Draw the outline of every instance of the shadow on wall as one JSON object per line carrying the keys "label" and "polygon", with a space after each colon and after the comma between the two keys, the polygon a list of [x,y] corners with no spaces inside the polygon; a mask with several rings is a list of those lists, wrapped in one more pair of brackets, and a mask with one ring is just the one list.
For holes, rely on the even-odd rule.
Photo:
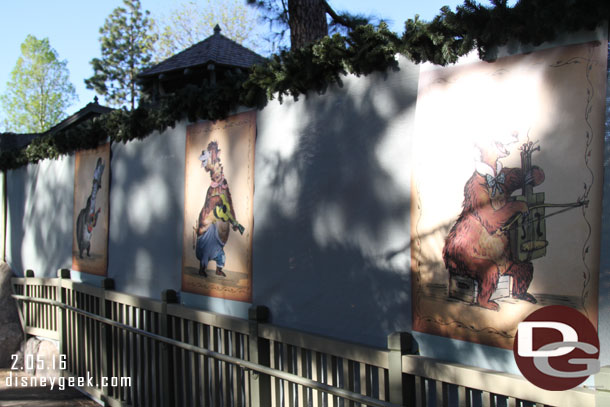
{"label": "shadow on wall", "polygon": [[37,276],[54,277],[59,268],[69,268],[71,264],[74,170],[74,157],[70,156],[55,160],[46,160],[36,165],[31,165],[25,168],[9,171],[7,184],[8,206],[7,216],[8,222],[8,231],[7,260],[13,269],[20,273],[27,269],[33,269]]}
{"label": "shadow on wall", "polygon": [[[256,161],[254,257],[254,304],[269,306],[271,313],[271,323],[353,342],[385,348],[390,333],[412,331],[411,244],[411,204],[411,161],[417,88],[418,68],[401,62],[401,72],[346,79],[344,88],[330,90],[325,96],[312,95],[300,101],[269,105],[259,116]],[[423,354],[445,360],[505,370],[512,361],[512,354],[504,350],[446,338],[417,333]],[[426,269],[443,268],[438,259],[423,253],[419,261],[426,265]],[[442,245],[455,219],[432,232]],[[442,175],[438,173],[439,188],[443,188]]]}
{"label": "shadow on wall", "polygon": [[365,78],[347,78],[343,88],[331,89],[325,96],[312,95],[298,102],[285,101],[283,105],[273,104],[259,115],[256,161],[254,260],[254,302],[270,307],[273,323],[375,346],[385,346],[387,334],[411,330],[410,233],[410,151],[417,86],[417,68],[409,66],[404,72],[372,75]]}
{"label": "shadow on wall", "polygon": [[179,290],[181,279],[182,244],[184,179],[184,139],[185,129],[183,124],[173,129],[167,129],[163,134],[154,134],[143,141],[133,141],[127,144],[114,144],[112,150],[109,234],[109,251],[108,277],[115,279],[115,290],[159,299],[162,290],[169,289]]}

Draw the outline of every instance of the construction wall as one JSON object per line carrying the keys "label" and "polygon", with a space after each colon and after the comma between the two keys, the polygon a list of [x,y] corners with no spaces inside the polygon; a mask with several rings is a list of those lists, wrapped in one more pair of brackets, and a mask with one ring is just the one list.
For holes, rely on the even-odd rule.
{"label": "construction wall", "polygon": [[[181,277],[184,222],[185,162],[187,121],[140,141],[112,145],[109,165],[110,183],[108,235],[108,264],[106,276],[97,276],[84,272],[72,272],[73,278],[99,285],[104,277],[113,278],[116,290],[158,299],[164,289],[176,289],[183,304],[244,318],[251,303],[271,308],[271,323],[383,348],[388,334],[398,331],[413,331],[412,264],[413,188],[412,183],[413,163],[422,157],[413,157],[420,67],[400,58],[398,70],[361,77],[345,77],[342,86],[332,86],[323,95],[309,94],[297,100],[272,101],[256,115],[257,138],[255,143],[252,261],[252,302],[235,301],[189,293],[182,290]],[[30,268],[39,276],[54,276],[57,269],[72,267],[74,172],[74,156],[10,171],[7,175],[7,261],[19,275]],[[516,373],[512,351],[423,332],[414,332],[421,354],[451,361]],[[600,177],[597,181],[604,189],[600,276],[599,330],[602,343],[601,365],[610,363],[610,321],[602,317],[610,312],[610,254],[602,248],[610,246],[610,190]],[[605,178],[609,177],[610,140],[606,137]],[[596,37],[590,35],[572,38],[569,42],[584,42]],[[438,173],[439,188],[443,188],[443,173]],[[441,110],[437,120],[442,121],[446,116]]]}
{"label": "construction wall", "polygon": [[390,332],[410,329],[410,222],[411,200],[410,188],[411,148],[419,67],[401,58],[399,71],[371,75],[365,78],[346,77],[343,88],[333,88],[323,95],[309,95],[298,102],[272,103],[259,114],[255,182],[254,302],[271,307],[274,322],[319,333],[382,346]]}
{"label": "construction wall", "polygon": [[[400,330],[410,331],[410,188],[410,151],[419,67],[401,58],[399,70],[362,77],[345,77],[343,87],[332,87],[323,95],[309,95],[298,100],[273,101],[256,116],[257,133],[254,171],[253,303],[270,307],[274,323],[364,343],[383,346],[389,333]],[[110,179],[108,238],[108,267],[106,277],[73,271],[73,278],[99,285],[104,277],[113,278],[117,290],[159,299],[163,289],[177,290],[183,303],[245,318],[250,303],[197,295],[181,290],[181,274],[183,235],[183,223],[186,121],[173,128],[127,144],[113,144],[108,172]],[[58,268],[72,268],[74,156],[57,161],[47,161],[8,173],[10,233],[7,260],[18,272],[32,268],[39,276],[54,276]]]}

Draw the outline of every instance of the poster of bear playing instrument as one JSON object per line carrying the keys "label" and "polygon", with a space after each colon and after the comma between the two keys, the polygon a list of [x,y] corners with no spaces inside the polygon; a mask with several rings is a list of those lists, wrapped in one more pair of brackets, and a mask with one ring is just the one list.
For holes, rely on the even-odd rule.
{"label": "poster of bear playing instrument", "polygon": [[246,302],[251,301],[252,290],[251,280],[253,208],[254,148],[256,129],[256,115],[252,112],[246,112],[215,122],[200,122],[187,127],[185,174],[185,200],[183,242],[182,289],[187,292]]}
{"label": "poster of bear playing instrument", "polygon": [[109,178],[110,144],[106,143],[96,149],[78,151],[75,156],[74,210],[73,225],[72,269],[83,272],[103,276],[107,274],[108,254]]}
{"label": "poster of bear playing instrument", "polygon": [[536,309],[549,305],[564,305],[580,310],[596,327],[599,264],[605,93],[607,43],[591,42],[501,58],[493,62],[466,62],[450,67],[423,67],[419,82],[414,149],[412,236],[412,259],[413,325],[417,331],[511,349],[518,323]]}

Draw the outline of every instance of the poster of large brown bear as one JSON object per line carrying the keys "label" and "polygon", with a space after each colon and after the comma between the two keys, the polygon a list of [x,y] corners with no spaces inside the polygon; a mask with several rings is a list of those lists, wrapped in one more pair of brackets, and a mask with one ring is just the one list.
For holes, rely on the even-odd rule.
{"label": "poster of large brown bear", "polygon": [[254,152],[256,129],[256,112],[247,112],[232,116],[222,121],[197,123],[187,127],[186,154],[184,229],[183,242],[182,291],[239,301],[251,302],[252,290],[252,279],[251,275],[252,255]]}
{"label": "poster of large brown bear", "polygon": [[417,331],[511,349],[518,323],[536,309],[549,305],[566,305],[581,311],[596,327],[600,234],[607,42],[591,42],[501,58],[491,63],[470,59],[450,67],[423,66],[419,81],[414,148],[412,235],[412,259],[413,325]]}
{"label": "poster of large brown bear", "polygon": [[103,276],[107,274],[108,254],[109,186],[110,144],[106,143],[96,149],[78,151],[75,155],[74,208],[73,226],[72,269],[83,272]]}

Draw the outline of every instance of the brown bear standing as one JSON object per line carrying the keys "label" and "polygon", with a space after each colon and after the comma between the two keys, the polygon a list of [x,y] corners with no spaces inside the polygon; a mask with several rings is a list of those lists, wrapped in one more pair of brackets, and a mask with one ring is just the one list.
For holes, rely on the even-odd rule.
{"label": "brown bear standing", "polygon": [[526,202],[510,200],[511,193],[529,183],[535,186],[541,184],[545,177],[543,170],[534,166],[530,174],[523,174],[523,170],[516,168],[503,168],[499,159],[509,156],[508,145],[518,140],[515,135],[511,143],[504,144],[496,141],[486,145],[478,145],[482,157],[477,161],[475,171],[464,186],[464,199],[462,212],[446,238],[443,250],[443,259],[450,274],[470,277],[478,282],[479,290],[476,302],[483,308],[498,310],[498,304],[489,299],[496,289],[499,277],[506,274],[513,277],[512,297],[536,303],[536,299],[527,291],[533,276],[533,264],[529,262],[515,262],[511,260],[509,233],[501,228],[517,213],[528,214],[528,208]]}
{"label": "brown bear standing", "polygon": [[[224,248],[228,240],[231,226],[236,231],[240,225],[235,220],[235,215],[229,186],[224,174],[223,166],[219,157],[220,151],[217,141],[211,141],[199,158],[201,165],[210,175],[210,184],[207,191],[205,202],[200,212],[195,230],[197,238],[196,243],[196,257],[200,262],[199,275],[207,278],[206,268],[210,260],[216,261],[216,276],[227,277],[223,269],[226,259]],[[235,225],[217,217],[214,209],[219,206],[224,207],[229,211],[228,218],[235,221]]]}

